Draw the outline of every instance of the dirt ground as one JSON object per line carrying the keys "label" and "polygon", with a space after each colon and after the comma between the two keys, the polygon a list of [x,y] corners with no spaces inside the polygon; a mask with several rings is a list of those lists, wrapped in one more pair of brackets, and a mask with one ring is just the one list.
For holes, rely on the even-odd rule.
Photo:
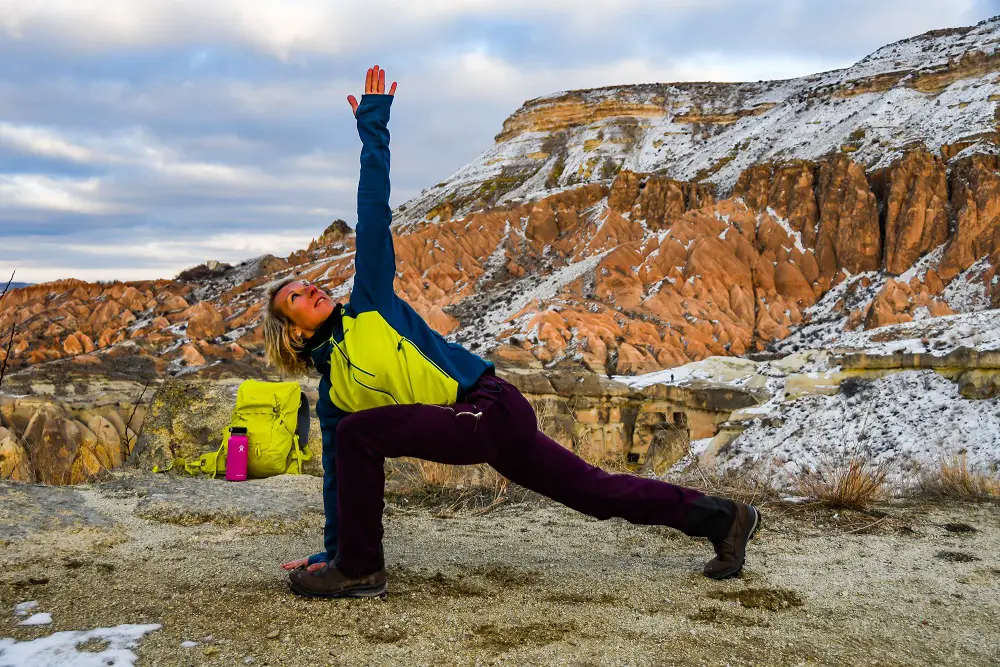
{"label": "dirt ground", "polygon": [[[546,501],[507,502],[488,512],[454,508],[449,499],[401,496],[389,498],[385,543],[391,590],[386,600],[316,601],[291,595],[277,564],[318,550],[321,540],[320,479],[285,476],[245,483],[121,473],[104,483],[74,489],[0,485],[0,637],[28,640],[58,631],[140,623],[162,624],[137,644],[138,665],[955,665],[1000,665],[1000,512],[995,504],[892,503],[870,514],[838,513],[808,505],[769,504],[764,509],[765,525],[750,547],[748,567],[740,578],[716,583],[699,574],[711,548],[668,529],[596,521]],[[19,627],[12,606],[31,599],[54,618],[51,626]]]}

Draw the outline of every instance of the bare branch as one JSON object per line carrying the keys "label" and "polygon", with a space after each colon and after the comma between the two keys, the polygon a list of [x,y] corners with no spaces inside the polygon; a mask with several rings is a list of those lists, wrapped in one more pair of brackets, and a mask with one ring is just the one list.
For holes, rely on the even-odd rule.
{"label": "bare branch", "polygon": [[[124,431],[124,436],[126,447],[128,447],[128,440],[129,442],[128,434],[129,428],[138,406],[141,402],[144,395],[149,385],[152,381],[152,378],[146,382],[140,395],[134,404],[133,409],[127,422],[126,423]],[[138,433],[136,436],[136,440],[138,440]]]}
{"label": "bare branch", "polygon": [[2,366],[0,366],[0,387],[2,387],[3,377],[4,379],[8,361],[10,357],[13,340],[16,328],[16,323],[12,323],[10,335],[7,346],[5,355]]}
{"label": "bare branch", "polygon": [[[10,356],[10,351],[16,327],[16,322],[13,322],[11,328],[11,332],[7,347],[6,354],[4,358],[2,367],[0,367],[0,386],[2,386],[3,376],[4,378],[8,360]],[[11,276],[0,295],[0,302],[4,298],[12,282],[17,270],[13,271]]]}
{"label": "bare branch", "polygon": [[6,294],[9,288],[13,281],[14,275],[15,277],[16,269],[12,274],[5,287],[4,288],[2,293],[0,293],[0,302]]}

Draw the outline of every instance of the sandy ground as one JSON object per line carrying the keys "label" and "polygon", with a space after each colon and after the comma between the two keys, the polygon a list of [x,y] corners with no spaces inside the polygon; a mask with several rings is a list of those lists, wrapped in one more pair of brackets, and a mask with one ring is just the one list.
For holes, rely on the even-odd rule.
{"label": "sandy ground", "polygon": [[[486,513],[448,510],[447,501],[432,502],[421,496],[391,498],[385,519],[391,594],[384,600],[315,601],[292,596],[277,564],[318,550],[322,520],[318,478],[286,476],[241,484],[122,473],[105,483],[73,489],[0,485],[0,637],[28,640],[61,630],[106,627],[124,623],[162,623],[137,644],[138,665],[800,665],[1000,665],[1000,512],[995,504],[893,503],[872,514],[836,513],[811,506],[766,505],[764,527],[752,545],[748,567],[740,578],[718,583],[700,576],[709,545],[662,528],[596,521],[546,501],[513,502]],[[12,606],[32,599],[55,620],[51,626],[18,627]]]}

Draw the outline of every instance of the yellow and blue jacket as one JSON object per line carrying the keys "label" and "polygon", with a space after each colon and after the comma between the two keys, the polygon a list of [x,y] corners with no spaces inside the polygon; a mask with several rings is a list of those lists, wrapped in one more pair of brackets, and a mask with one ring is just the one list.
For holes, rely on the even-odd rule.
{"label": "yellow and blue jacket", "polygon": [[394,291],[395,257],[391,234],[389,133],[388,126],[392,95],[364,95],[356,113],[357,127],[362,143],[354,280],[349,302],[339,306],[307,343],[308,355],[321,376],[317,409],[323,440],[325,531],[325,551],[311,557],[310,563],[334,558],[337,548],[336,428],[341,418],[355,411],[390,405],[419,403],[444,405],[456,403],[493,364],[439,335]]}

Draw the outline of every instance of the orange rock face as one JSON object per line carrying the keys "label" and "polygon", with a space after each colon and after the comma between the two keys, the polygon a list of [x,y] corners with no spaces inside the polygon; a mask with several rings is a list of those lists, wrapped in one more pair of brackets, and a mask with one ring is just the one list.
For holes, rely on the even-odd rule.
{"label": "orange rock face", "polygon": [[942,161],[924,150],[918,150],[908,154],[904,159],[889,169],[887,196],[885,200],[885,268],[890,274],[898,275],[904,272],[922,256],[936,248],[948,239],[948,222],[947,215],[948,197],[946,171]]}
{"label": "orange rock face", "polygon": [[225,327],[222,316],[211,302],[205,301],[196,304],[185,311],[184,316],[188,322],[187,333],[190,338],[207,339],[216,338],[224,333]]}
{"label": "orange rock face", "polygon": [[[610,185],[595,183],[567,189],[547,197],[441,221],[412,223],[396,230],[397,290],[437,331],[506,363],[529,365],[571,361],[608,373],[641,373],[715,355],[738,355],[761,350],[808,322],[814,305],[847,277],[862,274],[865,286],[881,271],[901,276],[920,261],[922,268],[906,281],[878,279],[882,289],[860,301],[848,293],[836,307],[846,327],[870,327],[952,312],[943,296],[951,280],[972,266],[989,299],[1000,305],[1000,290],[994,286],[1000,252],[1000,165],[994,156],[957,157],[948,174],[941,159],[919,148],[885,169],[870,174],[844,154],[818,162],[758,163],[742,173],[730,198],[716,200],[708,186],[622,170]],[[140,354],[193,367],[210,367],[216,359],[261,363],[263,294],[267,281],[294,274],[315,282],[343,301],[354,270],[354,234],[341,224],[331,226],[318,241],[286,258],[259,258],[241,283],[212,283],[233,267],[204,272],[206,283],[161,281],[99,286],[75,281],[13,290],[0,310],[0,333],[17,325],[12,350],[14,367],[68,356]],[[211,296],[191,306],[194,289]],[[954,216],[954,232],[949,231],[949,210]],[[225,342],[205,344],[226,334]]]}
{"label": "orange rock face", "polygon": [[949,280],[983,257],[996,257],[1000,252],[1000,164],[1000,157],[988,155],[975,155],[954,166],[951,182],[951,205],[955,220],[955,234],[950,240],[941,263],[940,274],[942,279]]}
{"label": "orange rock face", "polygon": [[820,167],[818,187],[819,224],[816,253],[821,283],[826,284],[832,281],[840,270],[845,269],[851,273],[858,273],[877,270],[881,265],[881,236],[878,218],[878,204],[869,186],[864,168],[845,157],[839,157],[829,163],[825,163]]}
{"label": "orange rock face", "polygon": [[35,482],[35,473],[28,452],[20,438],[13,431],[0,426],[0,480],[8,480],[24,482]]}

